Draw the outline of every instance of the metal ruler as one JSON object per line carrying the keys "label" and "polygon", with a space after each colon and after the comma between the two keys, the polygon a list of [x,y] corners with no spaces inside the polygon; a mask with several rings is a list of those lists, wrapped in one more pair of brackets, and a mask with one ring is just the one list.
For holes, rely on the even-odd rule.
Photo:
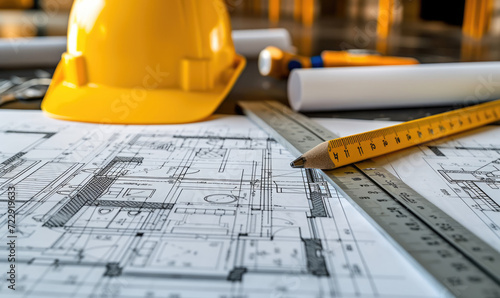
{"label": "metal ruler", "polygon": [[[324,178],[328,181],[345,197],[431,281],[443,289],[447,295],[459,297],[500,297],[500,253],[486,243],[433,204],[386,170],[377,166],[372,160],[328,171],[320,171]],[[325,128],[302,115],[294,112],[287,107],[277,102],[239,102],[239,106],[248,117],[267,132],[294,155],[299,156],[318,144],[338,137]]]}

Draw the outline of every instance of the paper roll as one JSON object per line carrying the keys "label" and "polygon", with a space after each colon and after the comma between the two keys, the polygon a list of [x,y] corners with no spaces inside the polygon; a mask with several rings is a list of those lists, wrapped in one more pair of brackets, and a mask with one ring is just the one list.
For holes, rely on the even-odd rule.
{"label": "paper roll", "polygon": [[311,69],[297,69],[292,72],[288,82],[288,94],[291,107],[297,111],[314,111],[389,108],[444,105],[465,102],[469,103],[500,98],[500,62],[473,62],[469,63],[449,63],[406,66],[354,67]]}
{"label": "paper roll", "polygon": [[274,29],[241,30],[234,30],[232,35],[234,44],[236,49],[236,52],[248,58],[255,58],[259,56],[260,52],[268,46],[274,46],[286,51],[290,51],[293,49],[290,34],[286,29],[280,28]]}
{"label": "paper roll", "polygon": [[0,39],[0,67],[10,68],[23,67],[51,67],[56,66],[60,59],[62,54],[66,49],[66,36],[60,37],[38,37],[26,38],[4,39]]}
{"label": "paper roll", "polygon": [[[63,36],[59,37],[38,37],[28,38],[0,39],[0,67],[8,68],[25,67],[55,67],[61,58],[62,53],[66,52],[66,37]],[[278,47],[284,50],[290,50],[292,47],[289,32],[285,29],[276,29],[246,30],[234,30],[232,33],[234,44],[237,52],[242,55],[251,58],[258,57],[259,53],[265,48],[270,45]]]}

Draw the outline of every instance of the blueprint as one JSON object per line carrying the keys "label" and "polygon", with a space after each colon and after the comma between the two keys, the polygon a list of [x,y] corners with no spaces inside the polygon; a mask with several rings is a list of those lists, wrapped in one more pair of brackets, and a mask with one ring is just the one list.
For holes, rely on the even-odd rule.
{"label": "blueprint", "polygon": [[426,144],[376,159],[376,161],[382,165],[425,197],[452,216],[463,225],[476,234],[500,252],[500,126],[487,126],[440,141]]}
{"label": "blueprint", "polygon": [[[289,163],[293,156],[243,116],[216,117],[203,123],[163,126],[129,126],[84,124],[48,119],[38,112],[2,112],[0,116],[0,285],[0,297],[284,297],[440,297],[440,292],[345,200],[313,170],[291,169]],[[477,187],[485,191],[496,182],[452,182],[454,188],[470,187],[471,194]],[[443,178],[458,179],[452,172],[457,166],[435,162],[442,170]],[[482,208],[490,202],[473,199]],[[12,221],[11,210],[15,210],[15,222]],[[486,167],[492,171],[496,163]]]}
{"label": "blueprint", "polygon": [[[500,252],[500,126],[491,125],[449,137],[448,138],[397,152],[374,159],[379,166],[383,166],[425,197],[438,206],[467,228],[472,231]],[[319,123],[330,129],[339,136],[346,136],[396,124],[398,122],[374,121],[348,120],[320,119]]]}

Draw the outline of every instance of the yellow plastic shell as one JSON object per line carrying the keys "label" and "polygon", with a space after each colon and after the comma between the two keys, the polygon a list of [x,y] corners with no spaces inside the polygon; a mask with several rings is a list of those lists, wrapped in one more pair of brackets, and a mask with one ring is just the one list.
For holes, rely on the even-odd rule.
{"label": "yellow plastic shell", "polygon": [[62,57],[42,105],[43,111],[50,116],[59,119],[99,123],[141,124],[156,124],[179,123],[198,121],[211,115],[227,95],[245,66],[246,60],[236,53],[232,42],[230,21],[223,0],[75,0],[69,22],[67,51]]}

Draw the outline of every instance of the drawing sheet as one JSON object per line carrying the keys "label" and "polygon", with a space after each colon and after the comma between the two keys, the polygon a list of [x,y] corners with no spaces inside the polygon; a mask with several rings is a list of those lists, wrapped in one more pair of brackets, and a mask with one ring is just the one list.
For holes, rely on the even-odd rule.
{"label": "drawing sheet", "polygon": [[[384,167],[426,198],[446,212],[493,247],[500,251],[500,126],[490,125],[443,139],[375,158],[375,162]],[[397,122],[328,119],[318,119],[317,121],[340,136],[345,136],[399,123]],[[339,121],[343,123],[339,126],[334,124]]]}
{"label": "drawing sheet", "polygon": [[431,143],[376,159],[378,162],[440,208],[444,210],[462,224],[500,252],[500,126],[487,126],[440,141]]}
{"label": "drawing sheet", "polygon": [[[357,297],[440,297],[441,293],[343,198],[313,170],[291,169],[288,164],[294,157],[243,116],[219,116],[209,121],[185,125],[147,126],[98,125],[58,121],[44,117],[40,112],[0,111],[0,297]],[[453,145],[442,143],[416,149],[414,174],[434,175],[433,182],[445,200],[462,204],[464,215],[477,217],[484,224],[477,230],[496,230],[498,210],[490,207],[498,203],[498,172],[492,135],[499,132],[494,128],[487,128],[483,132],[488,141],[454,141]],[[321,120],[322,124],[341,134],[348,134],[391,124],[386,122],[342,120]],[[402,161],[393,157],[385,161],[403,180],[413,176]],[[15,223],[9,222],[9,208],[16,208]],[[12,252],[11,240],[15,243],[15,262],[8,257]],[[11,265],[15,265],[15,278],[8,281]]]}

